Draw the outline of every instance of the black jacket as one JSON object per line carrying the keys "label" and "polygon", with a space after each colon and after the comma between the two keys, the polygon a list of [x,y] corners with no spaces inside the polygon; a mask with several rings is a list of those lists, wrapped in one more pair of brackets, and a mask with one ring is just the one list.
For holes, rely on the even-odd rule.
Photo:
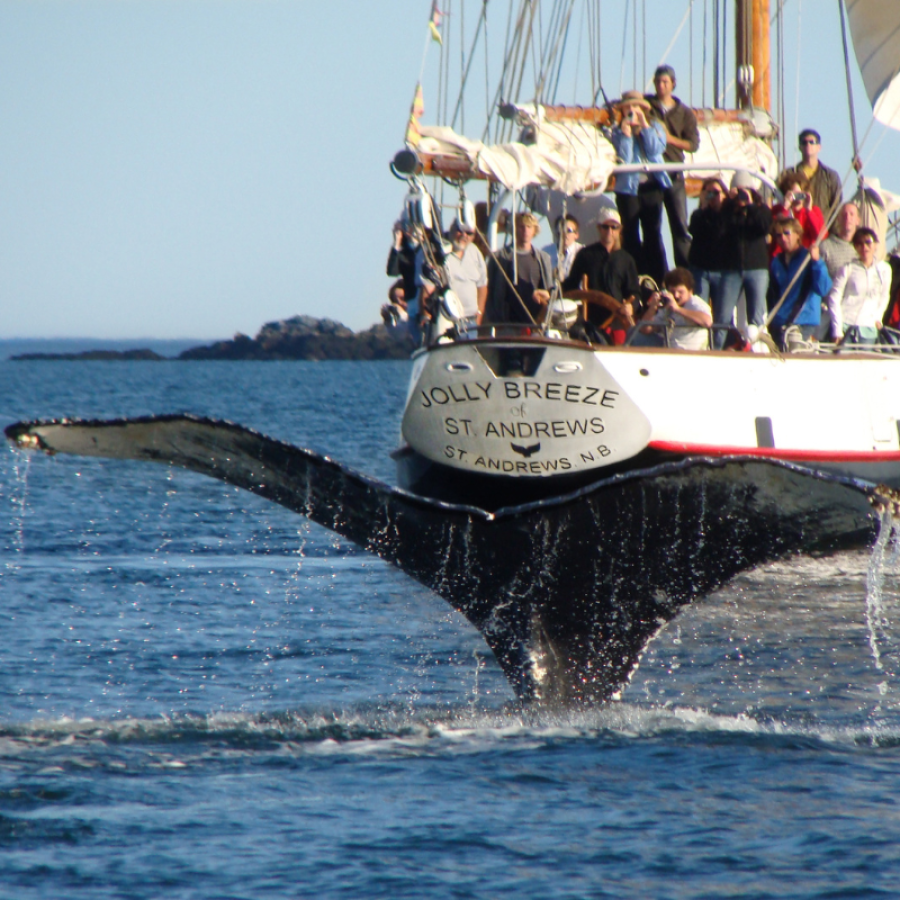
{"label": "black jacket", "polygon": [[754,203],[744,206],[738,204],[731,197],[723,203],[724,237],[724,260],[723,271],[742,271],[760,269],[769,270],[769,246],[767,240],[772,224],[772,213],[768,207],[760,203]]}

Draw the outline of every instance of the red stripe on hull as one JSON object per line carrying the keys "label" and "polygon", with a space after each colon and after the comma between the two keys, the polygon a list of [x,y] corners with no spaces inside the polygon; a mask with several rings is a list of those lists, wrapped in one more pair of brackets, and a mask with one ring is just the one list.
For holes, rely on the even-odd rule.
{"label": "red stripe on hull", "polygon": [[663,441],[651,441],[648,448],[661,452],[694,456],[724,457],[737,456],[754,456],[788,461],[833,463],[852,462],[887,462],[900,461],[900,450],[884,451],[829,451],[754,447],[734,447]]}

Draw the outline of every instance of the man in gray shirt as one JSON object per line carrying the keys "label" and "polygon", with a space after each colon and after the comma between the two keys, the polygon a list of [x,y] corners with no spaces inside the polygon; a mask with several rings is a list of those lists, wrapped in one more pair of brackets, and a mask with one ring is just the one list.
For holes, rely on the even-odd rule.
{"label": "man in gray shirt", "polygon": [[860,224],[860,216],[858,206],[853,202],[847,202],[841,207],[829,237],[820,244],[821,259],[825,262],[829,275],[833,280],[840,268],[857,258],[857,254],[852,242],[853,237]]}
{"label": "man in gray shirt", "polygon": [[[457,296],[461,302],[464,319],[469,320],[473,323],[480,320],[487,296],[487,268],[482,254],[474,244],[474,231],[457,219],[453,222],[448,235],[452,245],[452,251],[447,255],[444,263],[448,277],[449,287]],[[421,267],[419,280],[426,300],[432,294],[435,288],[432,282],[421,276]]]}

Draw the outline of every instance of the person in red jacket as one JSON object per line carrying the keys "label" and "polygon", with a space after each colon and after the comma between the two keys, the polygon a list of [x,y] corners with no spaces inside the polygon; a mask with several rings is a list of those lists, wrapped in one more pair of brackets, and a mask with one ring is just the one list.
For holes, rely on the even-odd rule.
{"label": "person in red jacket", "polygon": [[[785,197],[783,203],[772,207],[773,220],[784,217],[796,219],[802,227],[801,246],[808,250],[819,237],[827,238],[827,231],[823,231],[825,223],[823,212],[819,207],[813,204],[808,178],[801,172],[794,170],[788,170],[780,177],[779,188]],[[775,240],[770,246],[770,256],[774,258],[782,249]]]}

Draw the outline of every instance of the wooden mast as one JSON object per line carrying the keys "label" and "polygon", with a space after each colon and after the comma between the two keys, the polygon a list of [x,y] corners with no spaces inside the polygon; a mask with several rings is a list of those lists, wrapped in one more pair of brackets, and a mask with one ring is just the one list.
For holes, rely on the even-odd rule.
{"label": "wooden mast", "polygon": [[[771,107],[771,91],[770,16],[770,0],[735,0],[736,69],[738,104],[742,109],[752,105],[769,111]],[[752,71],[752,84],[747,77]]]}

